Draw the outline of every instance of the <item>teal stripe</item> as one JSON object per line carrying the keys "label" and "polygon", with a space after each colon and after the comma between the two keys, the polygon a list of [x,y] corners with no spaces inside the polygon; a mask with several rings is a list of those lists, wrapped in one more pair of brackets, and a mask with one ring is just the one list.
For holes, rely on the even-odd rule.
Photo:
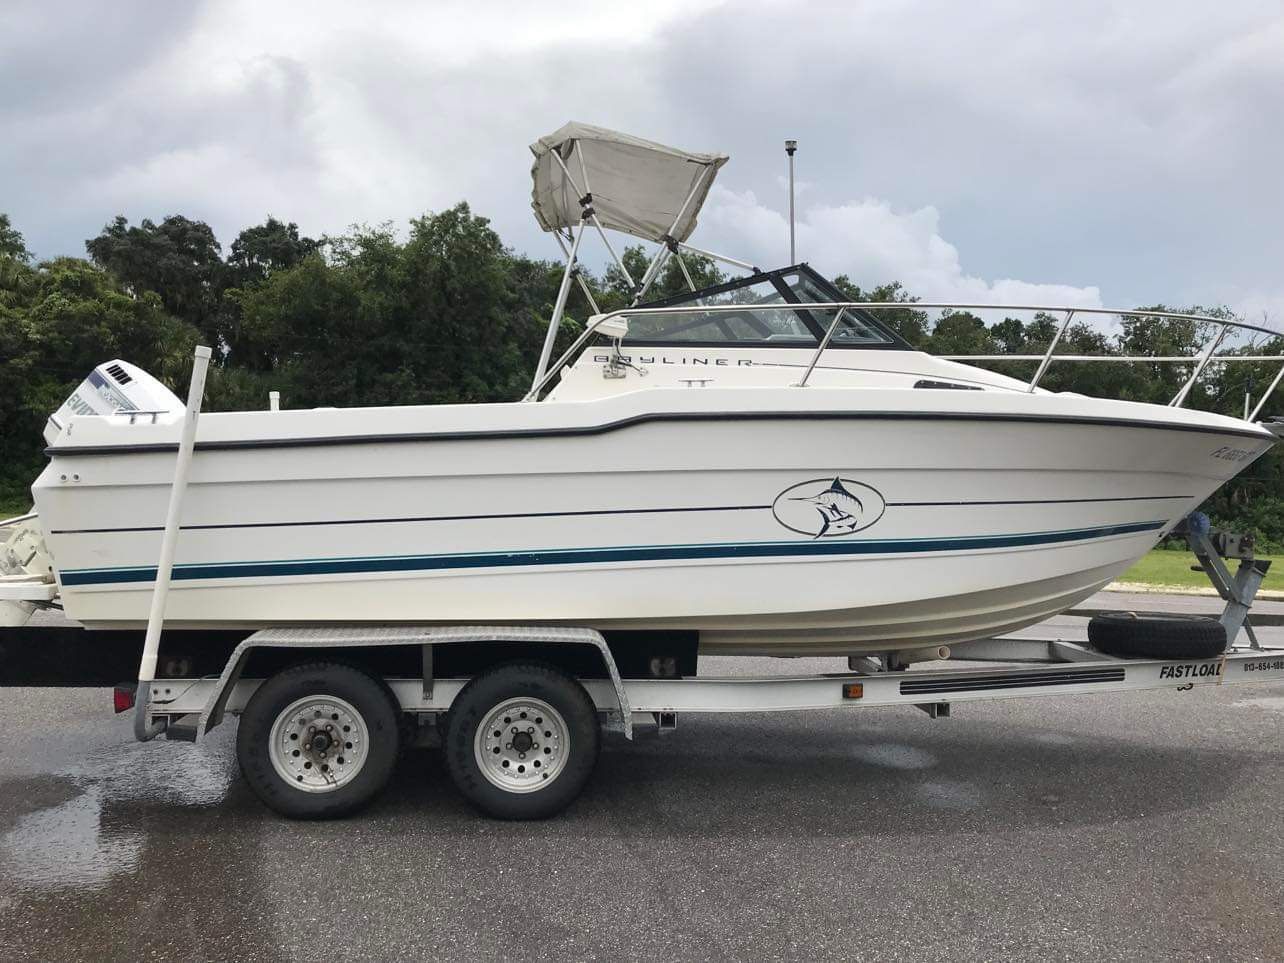
{"label": "teal stripe", "polygon": [[[1001,535],[889,540],[825,540],[673,545],[628,546],[505,552],[335,558],[175,565],[172,576],[175,581],[308,575],[373,573],[614,562],[826,556],[851,556],[966,551],[1063,543],[1161,530],[1165,522],[1155,521],[1084,529]],[[63,586],[155,581],[156,566],[135,567],[67,570],[60,575]]]}

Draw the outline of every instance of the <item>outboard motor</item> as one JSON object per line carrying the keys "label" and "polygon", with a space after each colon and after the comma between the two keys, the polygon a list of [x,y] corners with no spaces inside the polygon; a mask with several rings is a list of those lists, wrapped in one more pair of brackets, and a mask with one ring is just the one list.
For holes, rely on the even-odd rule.
{"label": "outboard motor", "polygon": [[44,432],[45,443],[52,444],[74,415],[106,415],[118,413],[158,414],[184,410],[183,402],[156,379],[138,367],[121,360],[113,360],[97,366],[57,411],[49,417]]}

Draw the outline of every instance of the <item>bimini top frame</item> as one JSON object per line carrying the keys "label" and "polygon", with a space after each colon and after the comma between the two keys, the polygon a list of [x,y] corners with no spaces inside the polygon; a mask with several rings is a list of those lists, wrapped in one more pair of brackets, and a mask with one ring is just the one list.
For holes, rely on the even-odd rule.
{"label": "bimini top frame", "polygon": [[[669,256],[676,256],[691,290],[696,289],[679,251],[696,227],[697,217],[718,171],[729,159],[727,155],[689,152],[603,128],[573,122],[532,144],[532,208],[541,227],[555,236],[567,262],[531,388],[544,378],[573,278],[577,280],[594,313],[599,311],[590,289],[578,272],[579,251],[585,227],[593,226],[611,257],[633,291],[632,304],[640,302]],[[658,244],[642,278],[636,282],[606,236],[609,228]],[[753,266],[689,247],[692,251],[742,267]]]}

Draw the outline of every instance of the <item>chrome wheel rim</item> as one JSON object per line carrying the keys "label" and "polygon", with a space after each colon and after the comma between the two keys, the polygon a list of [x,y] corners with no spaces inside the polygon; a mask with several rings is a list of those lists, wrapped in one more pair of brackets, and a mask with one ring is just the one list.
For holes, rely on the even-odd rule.
{"label": "chrome wheel rim", "polygon": [[555,781],[562,771],[570,749],[569,731],[563,718],[557,710],[542,700],[530,697],[518,697],[501,702],[487,713],[483,724],[477,728],[474,741],[475,759],[481,772],[491,784],[507,792],[524,793],[539,791]]}
{"label": "chrome wheel rim", "polygon": [[314,695],[297,700],[279,714],[271,729],[269,748],[270,760],[278,775],[293,788],[310,793],[324,793],[336,791],[353,780],[364,766],[368,753],[368,727],[362,715],[348,701],[329,695]]}

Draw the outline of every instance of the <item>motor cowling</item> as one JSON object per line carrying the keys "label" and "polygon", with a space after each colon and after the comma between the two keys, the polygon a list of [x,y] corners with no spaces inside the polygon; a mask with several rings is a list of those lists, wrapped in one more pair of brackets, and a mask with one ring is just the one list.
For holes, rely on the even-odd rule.
{"label": "motor cowling", "polygon": [[113,360],[97,366],[53,415],[49,417],[44,432],[46,444],[52,444],[65,428],[72,417],[86,415],[109,415],[117,413],[165,413],[183,410],[184,404],[159,381],[138,367],[121,360]]}

